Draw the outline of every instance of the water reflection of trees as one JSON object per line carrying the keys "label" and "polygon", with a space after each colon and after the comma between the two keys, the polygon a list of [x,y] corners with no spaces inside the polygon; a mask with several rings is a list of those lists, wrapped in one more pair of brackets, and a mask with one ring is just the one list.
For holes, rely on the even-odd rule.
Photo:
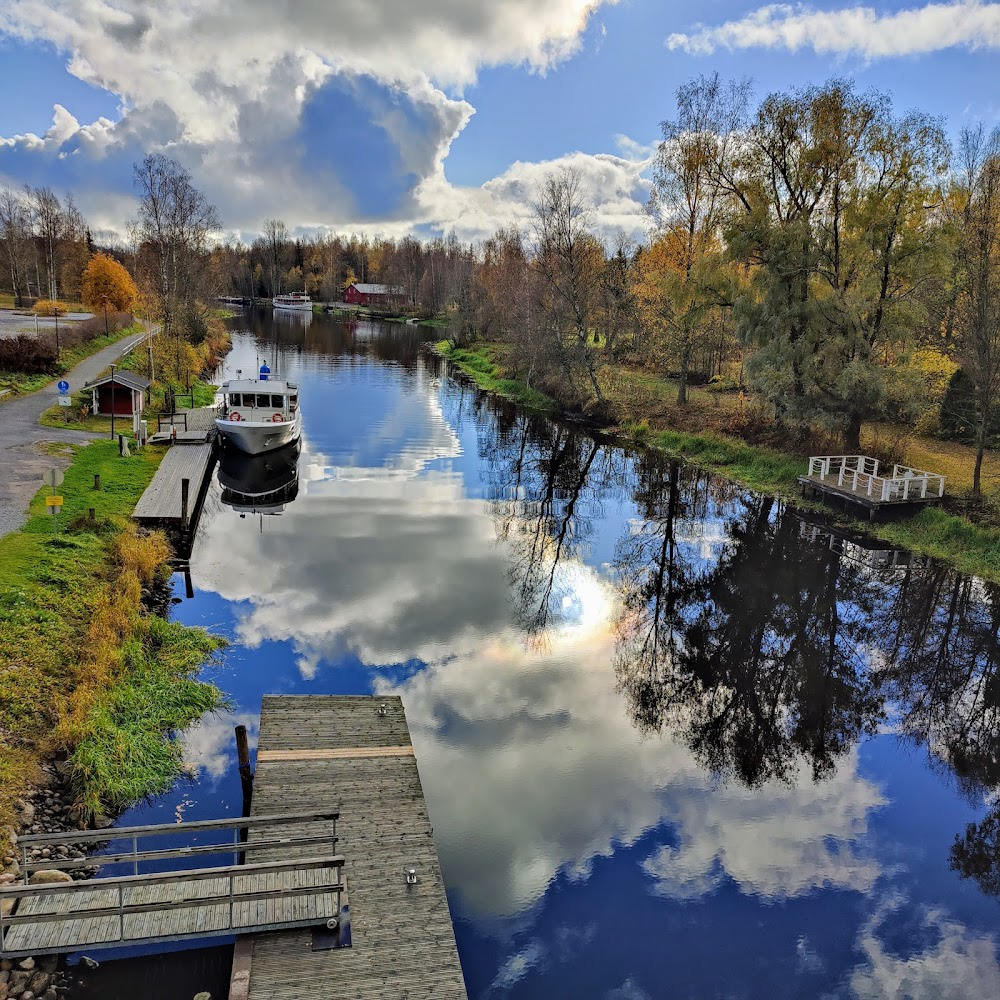
{"label": "water reflection of trees", "polygon": [[[969,796],[978,799],[1000,787],[1000,589],[934,564],[882,569],[880,560],[841,557],[829,548],[803,544],[802,519],[773,500],[732,490],[722,496],[705,474],[669,463],[637,468],[636,496],[645,517],[618,542],[615,565],[622,594],[615,669],[635,724],[643,731],[668,730],[683,737],[703,764],[753,787],[774,778],[789,778],[804,762],[816,780],[832,772],[836,759],[890,715],[899,731],[946,765]],[[991,892],[1000,892],[1000,805],[979,824],[971,824],[952,849],[952,865]],[[716,557],[706,557],[701,539],[721,525],[725,541]]]}
{"label": "water reflection of trees", "polygon": [[[734,774],[751,787],[789,775],[803,757],[817,777],[832,770],[836,757],[880,717],[881,704],[859,648],[859,616],[843,616],[838,604],[836,564],[831,553],[803,553],[794,519],[784,517],[773,499],[747,495],[730,488],[727,495],[711,492],[712,479],[702,472],[670,465],[661,500],[650,504],[645,523],[634,529],[618,544],[615,565],[623,592],[615,667],[636,725],[643,731],[668,729],[682,734],[698,758],[717,772]],[[720,553],[706,558],[699,537],[714,523],[727,540]]]}
{"label": "water reflection of trees", "polygon": [[558,623],[562,610],[559,572],[569,555],[578,555],[594,529],[595,519],[603,514],[603,501],[611,495],[623,495],[627,466],[625,456],[616,449],[602,447],[593,437],[543,419],[523,416],[502,405],[495,408],[494,419],[479,422],[481,454],[488,457],[485,485],[499,539],[508,545],[510,590],[515,619],[528,638],[540,638],[548,626]]}
{"label": "water reflection of trees", "polygon": [[[558,620],[560,564],[587,551],[606,499],[631,500],[637,512],[615,547],[613,570],[619,592],[614,669],[633,721],[641,732],[668,731],[684,740],[706,767],[756,788],[769,780],[790,780],[804,768],[818,781],[833,772],[838,758],[886,720],[951,773],[970,799],[996,798],[1000,775],[1000,589],[936,564],[914,563],[901,567],[856,543],[834,549],[814,542],[815,530],[774,499],[756,496],[696,469],[649,455],[632,459],[566,427],[517,415],[503,406],[478,423],[487,488],[499,537],[510,546],[511,591],[517,619],[528,636],[539,637]],[[951,865],[990,893],[1000,894],[1000,801],[983,820],[969,826],[952,847]]]}

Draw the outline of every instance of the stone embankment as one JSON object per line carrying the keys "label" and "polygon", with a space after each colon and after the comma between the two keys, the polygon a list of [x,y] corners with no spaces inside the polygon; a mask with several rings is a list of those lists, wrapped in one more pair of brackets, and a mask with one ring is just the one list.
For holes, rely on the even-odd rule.
{"label": "stone embankment", "polygon": [[[19,831],[9,828],[3,832],[3,871],[0,875],[0,883],[7,884],[21,882],[20,852],[16,845],[16,834],[71,832],[80,828],[72,809],[74,798],[60,763],[43,764],[41,782],[18,802]],[[64,990],[64,979],[55,956],[0,961],[0,1000],[56,1000]],[[86,852],[70,842],[64,845],[29,849],[27,856],[29,862],[51,862],[53,867],[36,871],[28,880],[35,884],[88,878],[97,871],[96,865],[74,870],[71,875],[59,870],[59,865],[86,857]],[[100,825],[110,825],[111,821],[101,818]]]}

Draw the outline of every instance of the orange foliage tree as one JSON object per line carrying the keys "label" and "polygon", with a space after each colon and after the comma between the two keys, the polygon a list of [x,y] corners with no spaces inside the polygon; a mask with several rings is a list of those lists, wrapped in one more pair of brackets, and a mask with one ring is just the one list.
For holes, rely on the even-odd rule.
{"label": "orange foliage tree", "polygon": [[88,308],[95,312],[103,310],[105,318],[106,332],[108,327],[107,320],[108,309],[119,312],[131,312],[139,295],[136,285],[127,270],[114,259],[102,253],[97,253],[89,261],[83,273],[81,288],[81,299]]}

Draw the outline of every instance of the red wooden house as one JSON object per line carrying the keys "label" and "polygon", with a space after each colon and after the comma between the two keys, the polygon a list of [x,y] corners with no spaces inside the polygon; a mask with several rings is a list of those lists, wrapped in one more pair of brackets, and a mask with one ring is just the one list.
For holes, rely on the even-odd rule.
{"label": "red wooden house", "polygon": [[367,306],[383,306],[400,305],[404,295],[404,289],[399,286],[389,286],[384,284],[368,283],[353,283],[344,290],[343,301],[349,304]]}

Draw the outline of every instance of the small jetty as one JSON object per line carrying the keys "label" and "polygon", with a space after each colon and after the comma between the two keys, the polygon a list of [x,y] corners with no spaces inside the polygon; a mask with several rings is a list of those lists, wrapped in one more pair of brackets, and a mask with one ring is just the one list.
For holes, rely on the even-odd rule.
{"label": "small jetty", "polygon": [[[468,1000],[443,879],[401,699],[395,697],[284,696],[268,695],[263,700],[250,818],[296,801],[339,812],[337,852],[345,858],[343,872],[349,899],[349,947],[323,941],[322,931],[298,930],[239,937],[235,950],[230,1000],[322,1000],[349,997],[353,1000],[419,999]],[[307,847],[293,847],[280,852],[285,857],[306,856]],[[310,836],[309,824],[290,828],[300,837]]]}
{"label": "small jetty", "polygon": [[151,444],[170,443],[170,447],[160,464],[152,480],[138,501],[132,516],[136,522],[147,528],[164,530],[174,542],[182,555],[189,551],[215,463],[217,433],[214,421],[217,410],[209,407],[188,409],[158,416],[158,431],[148,439]]}
{"label": "small jetty", "polygon": [[917,508],[924,505],[940,503],[944,495],[945,477],[932,472],[894,464],[891,473],[880,473],[880,462],[873,457],[861,455],[810,456],[808,474],[798,479],[803,495],[865,510],[870,520],[889,512]]}

